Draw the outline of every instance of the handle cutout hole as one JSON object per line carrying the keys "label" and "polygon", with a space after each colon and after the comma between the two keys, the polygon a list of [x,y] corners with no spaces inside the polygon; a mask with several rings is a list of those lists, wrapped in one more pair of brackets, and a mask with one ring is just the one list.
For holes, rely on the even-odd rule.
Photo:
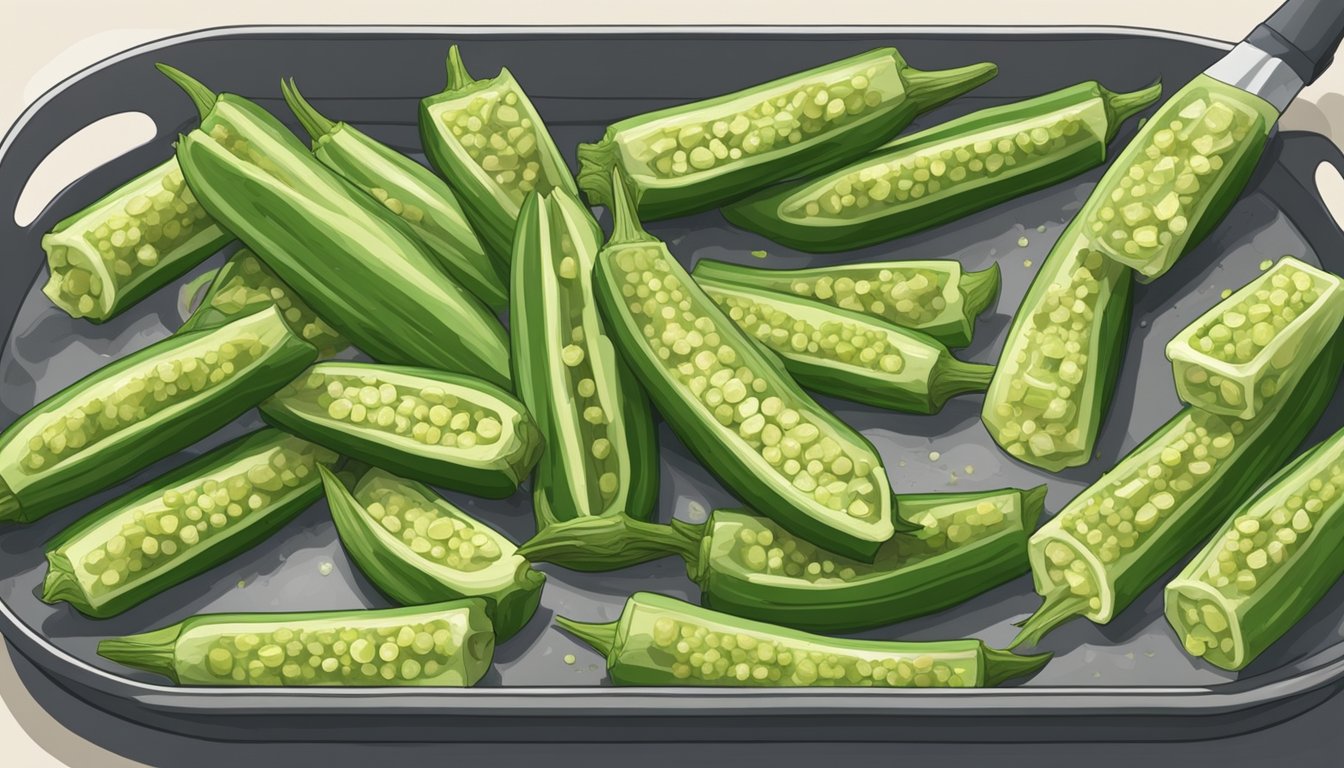
{"label": "handle cutout hole", "polygon": [[84,127],[61,143],[46,156],[27,180],[14,210],[14,220],[19,227],[29,226],[60,192],[77,179],[108,162],[154,139],[157,132],[153,119],[143,112],[124,112],[102,118]]}
{"label": "handle cutout hole", "polygon": [[1344,197],[1344,178],[1336,167],[1328,162],[1322,162],[1315,171],[1315,181],[1320,197],[1330,213],[1337,227],[1344,228]]}

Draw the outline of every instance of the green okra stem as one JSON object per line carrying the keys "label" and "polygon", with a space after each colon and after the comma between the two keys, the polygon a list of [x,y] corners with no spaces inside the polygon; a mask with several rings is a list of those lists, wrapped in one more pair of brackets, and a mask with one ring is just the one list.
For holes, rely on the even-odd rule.
{"label": "green okra stem", "polygon": [[283,98],[304,129],[311,137],[314,149],[318,146],[318,139],[332,132],[339,125],[316,110],[298,90],[293,79],[281,79],[281,87]]}
{"label": "green okra stem", "polygon": [[682,557],[686,561],[688,573],[697,571],[701,540],[706,530],[706,524],[693,524],[675,520],[666,525],[635,520],[623,515],[578,518],[553,524],[541,530],[519,548],[519,553],[530,560],[553,563],[576,571],[597,572],[616,570],[674,555]]}
{"label": "green okra stem", "polygon": [[605,656],[609,655],[616,646],[618,621],[599,623],[582,622],[557,615],[554,620],[557,625],[574,635]]}

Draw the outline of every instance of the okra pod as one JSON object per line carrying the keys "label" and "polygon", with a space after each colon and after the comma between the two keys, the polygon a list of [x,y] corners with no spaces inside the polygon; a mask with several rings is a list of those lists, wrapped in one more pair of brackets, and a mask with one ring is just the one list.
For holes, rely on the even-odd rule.
{"label": "okra pod", "polygon": [[605,655],[610,681],[616,685],[767,687],[814,687],[953,688],[992,687],[1012,679],[1036,673],[1049,659],[1049,654],[1023,656],[986,647],[982,641],[904,642],[831,638],[731,616],[656,594],[638,591],[628,599],[618,622],[586,623],[557,616],[556,623]]}
{"label": "okra pod", "polygon": [[639,215],[646,220],[667,218],[715,207],[776,181],[799,177],[847,163],[890,139],[918,115],[980,85],[998,73],[994,64],[981,63],[954,69],[925,72],[910,67],[895,48],[880,48],[728,94],[631,117],[608,126],[600,142],[579,145],[579,184],[590,203],[612,206],[616,197],[611,182],[613,169],[620,168],[639,198]]}
{"label": "okra pod", "polygon": [[313,366],[259,406],[267,422],[343,454],[426,483],[493,498],[507,497],[530,472],[542,450],[543,440],[529,413],[510,394],[483,381],[429,369],[361,363],[325,362]]}
{"label": "okra pod", "polygon": [[374,468],[367,471],[350,489],[328,470],[321,468],[322,481],[341,542],[358,567],[378,589],[402,605],[419,605],[470,596],[486,599],[497,638],[501,643],[522,628],[535,612],[545,580],[501,533],[474,519],[425,486]]}
{"label": "okra pod", "polygon": [[286,323],[298,335],[316,347],[319,358],[331,357],[349,348],[349,342],[337,331],[323,320],[268,267],[249,250],[241,248],[217,271],[212,274],[206,294],[176,333],[181,334],[219,326],[273,304]]}
{"label": "okra pod", "polygon": [[463,687],[474,685],[489,669],[496,643],[485,600],[467,599],[443,603],[381,610],[355,610],[297,613],[245,613],[197,615],[171,626],[136,635],[104,639],[98,644],[98,654],[118,663],[164,676],[181,685],[222,686],[420,686]]}
{"label": "okra pod", "polygon": [[504,330],[488,308],[444,271],[403,220],[319,162],[281,122],[249,100],[233,94],[215,94],[190,77],[164,64],[158,67],[188,93],[201,115],[200,126],[179,140],[177,156],[188,183],[208,212],[235,234],[321,317],[374,359],[391,364],[420,365],[469,374],[506,387],[509,382],[508,341]]}
{"label": "okra pod", "polygon": [[803,386],[817,392],[879,407],[913,413],[928,414],[937,413],[951,396],[985,390],[994,367],[956,360],[944,345],[929,336],[866,315],[767,290],[737,286],[725,288],[701,284],[707,295],[747,334],[779,356],[788,372]]}
{"label": "okra pod", "polygon": [[1296,387],[1267,400],[1252,420],[1241,420],[1187,406],[1032,536],[1028,547],[1037,592],[1046,600],[1026,622],[1014,645],[1035,642],[1053,627],[1079,614],[1098,624],[1107,623],[1167,570],[1213,532],[1227,503],[1239,503],[1284,463],[1325,412],[1344,366],[1344,334],[1337,334]]}
{"label": "okra pod", "polygon": [[330,169],[371,195],[406,223],[444,270],[495,311],[501,311],[508,306],[508,273],[486,253],[467,220],[457,199],[445,182],[424,166],[345,122],[334,122],[321,114],[301,95],[292,79],[281,83],[285,101],[311,137],[314,156]]}
{"label": "okra pod", "polygon": [[49,278],[42,290],[53,302],[72,317],[104,322],[177,278],[228,243],[233,237],[201,207],[188,186],[174,157],[122,185],[79,212],[61,221],[41,240],[48,259]]}
{"label": "okra pod", "polygon": [[696,264],[692,275],[701,286],[726,290],[740,288],[766,290],[863,314],[923,333],[950,347],[964,347],[972,341],[975,319],[987,310],[998,294],[1001,276],[997,264],[981,272],[964,272],[959,262],[950,260],[876,262],[793,270],[775,270],[738,265],[702,258]]}
{"label": "okra pod", "polygon": [[65,600],[82,613],[99,619],[116,615],[239,554],[273,533],[316,500],[321,493],[318,468],[338,460],[337,454],[275,430],[263,429],[225,444],[138,489],[113,500],[58,535],[47,547],[48,568],[41,598],[49,603]]}
{"label": "okra pod", "polygon": [[423,146],[431,164],[457,192],[467,216],[491,256],[495,258],[507,276],[517,218],[529,193],[563,190],[577,197],[578,189],[547,128],[525,92],[506,67],[493,78],[477,81],[468,73],[457,45],[451,46],[447,61],[447,84],[442,92],[426,97],[420,102],[419,127]]}
{"label": "okra pod", "polygon": [[600,231],[586,208],[571,194],[561,189],[530,195],[520,214],[513,259],[512,355],[517,392],[539,423],[547,444],[534,482],[533,503],[538,531],[582,518],[598,518],[617,531],[627,519],[648,519],[653,511],[658,489],[658,446],[650,409],[644,392],[627,367],[616,355],[593,296],[593,267],[600,244]]}
{"label": "okra pod", "polygon": [[777,357],[744,335],[701,289],[662,243],[644,231],[635,213],[635,205],[618,168],[612,176],[616,196],[613,234],[597,258],[595,291],[612,339],[670,426],[705,467],[746,503],[768,514],[788,530],[836,552],[868,561],[895,532],[889,481],[876,449],[860,434],[821,407],[794,382]]}
{"label": "okra pod", "polygon": [[905,495],[896,497],[901,516],[919,527],[913,534],[895,536],[880,548],[872,564],[833,554],[787,532],[769,519],[744,510],[715,510],[707,524],[695,525],[674,521],[670,525],[634,524],[617,536],[568,531],[542,532],[521,550],[530,558],[598,571],[674,555],[685,560],[689,578],[700,586],[702,605],[739,616],[824,633],[850,632],[881,626],[943,610],[1027,572],[1027,541],[1044,507],[1045,487],[1025,491],[1010,489],[973,493]]}
{"label": "okra pod", "polygon": [[1238,670],[1246,666],[1304,616],[1344,574],[1344,519],[1344,431],[1339,431],[1281,471],[1225,523],[1220,531],[1165,589],[1165,615],[1187,652],[1225,669]]}
{"label": "okra pod", "polygon": [[1124,120],[1151,104],[1161,94],[1160,84],[1129,93],[1113,93],[1092,80],[1027,100],[985,109],[893,141],[849,165],[817,178],[769,189],[726,207],[723,212],[728,221],[785,245],[809,252],[833,252],[865,247],[945,223],[1065,180],[1105,162],[1107,146]]}
{"label": "okra pod", "polygon": [[31,522],[59,508],[115,484],[222,427],[270,395],[314,360],[316,350],[287,327],[274,308],[269,308],[214,329],[169,337],[101,368],[41,402],[0,433],[0,521]]}
{"label": "okra pod", "polygon": [[1257,403],[1279,391],[1292,388],[1334,334],[1344,316],[1344,280],[1286,255],[1279,263],[1196,320],[1169,343],[1165,351],[1172,362],[1178,392],[1184,401],[1211,412],[1246,418],[1254,417]]}

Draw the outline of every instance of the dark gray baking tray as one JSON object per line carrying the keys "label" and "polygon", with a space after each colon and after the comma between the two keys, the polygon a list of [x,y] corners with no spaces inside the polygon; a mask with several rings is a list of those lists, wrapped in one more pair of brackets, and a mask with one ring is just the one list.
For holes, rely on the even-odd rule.
{"label": "dark gray baking tray", "polygon": [[[473,690],[180,689],[98,658],[93,651],[100,636],[145,630],[203,611],[320,609],[384,604],[340,552],[324,505],[317,505],[259,548],[122,615],[100,623],[38,601],[44,541],[110,493],[28,526],[0,529],[0,630],[12,646],[69,691],[114,714],[171,731],[223,740],[894,740],[1191,739],[1252,730],[1303,712],[1338,691],[1344,678],[1344,588],[1335,589],[1301,625],[1240,676],[1186,658],[1161,618],[1157,588],[1106,628],[1077,621],[1051,635],[1046,646],[1058,655],[1039,675],[1019,687],[964,691],[617,689],[604,685],[600,658],[549,625],[555,612],[583,619],[612,619],[631,590],[650,589],[695,599],[694,588],[672,560],[614,574],[575,574],[554,568],[533,624],[498,650],[496,669]],[[293,76],[319,109],[416,154],[416,100],[441,88],[446,46],[459,40],[472,72],[485,77],[506,63],[524,84],[570,159],[575,142],[597,138],[605,123],[647,109],[721,92],[879,45],[895,44],[919,68],[941,68],[989,58],[1002,67],[998,79],[918,121],[923,125],[1094,77],[1113,89],[1133,89],[1160,77],[1173,91],[1229,47],[1202,39],[1125,29],[1027,28],[416,28],[280,27],[204,31],[136,48],[84,71],[46,94],[23,115],[0,146],[0,244],[6,260],[0,285],[0,425],[80,376],[171,331],[180,320],[171,288],[101,327],[72,320],[51,306],[37,289],[45,279],[39,239],[54,223],[170,153],[172,139],[195,122],[188,100],[152,68],[165,60],[216,87],[253,97],[288,120],[277,90],[280,75]],[[1162,347],[1188,321],[1257,273],[1260,261],[1289,252],[1341,272],[1344,239],[1315,192],[1314,173],[1322,162],[1344,169],[1344,157],[1321,135],[1276,135],[1248,192],[1222,226],[1163,281],[1138,291],[1133,339],[1119,393],[1093,465],[1052,477],[1010,460],[994,447],[978,421],[979,399],[959,398],[936,417],[907,416],[827,400],[878,445],[898,491],[989,488],[1049,481],[1052,513],[1179,408]],[[749,251],[765,248],[771,267],[881,258],[956,257],[975,270],[999,262],[1005,286],[996,309],[981,321],[969,357],[992,363],[1013,310],[1052,243],[1100,171],[926,233],[848,254],[806,258],[729,227],[713,212],[652,226],[687,263],[706,256],[756,264]],[[29,173],[62,140],[98,118],[127,110],[148,113],[157,127],[156,139],[90,172],[61,193],[29,227],[16,227],[11,214]],[[1000,645],[1038,601],[1025,577],[953,610],[865,634],[918,639],[975,636]],[[662,516],[692,517],[731,499],[664,429]],[[532,527],[528,494],[500,502],[452,498],[521,540]],[[257,422],[251,416],[192,450],[196,454]],[[1338,397],[1315,438],[1344,424]],[[142,474],[127,487],[185,459],[184,455]]]}

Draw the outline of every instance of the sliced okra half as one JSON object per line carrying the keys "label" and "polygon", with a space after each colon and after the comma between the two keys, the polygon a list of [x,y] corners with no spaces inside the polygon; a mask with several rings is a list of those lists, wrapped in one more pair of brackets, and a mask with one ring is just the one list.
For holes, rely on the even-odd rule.
{"label": "sliced okra half", "polygon": [[325,468],[321,468],[322,480],[341,543],[360,569],[378,589],[402,605],[419,605],[466,597],[486,598],[498,641],[503,642],[524,626],[536,610],[546,576],[532,569],[529,562],[517,554],[516,546],[499,532],[466,514],[426,486],[372,467],[353,483],[353,490]]}
{"label": "sliced okra half", "polygon": [[113,616],[242,553],[283,526],[321,496],[318,467],[338,461],[336,453],[275,430],[264,429],[228,443],[107,504],[57,536],[47,548],[48,567],[41,598],[47,602],[67,601],[82,613],[99,619]]}
{"label": "sliced okra half", "polygon": [[267,422],[345,455],[419,481],[496,499],[511,495],[535,465],[544,444],[532,417],[512,395],[479,379],[428,369],[361,363],[327,362],[314,365],[259,406]]}
{"label": "sliced okra half", "polygon": [[391,609],[288,613],[245,613],[197,615],[168,627],[136,635],[103,639],[98,646],[99,655],[118,663],[164,676],[180,685],[215,686],[419,686],[470,687],[489,670],[496,641],[485,601],[472,598],[444,603]]}

